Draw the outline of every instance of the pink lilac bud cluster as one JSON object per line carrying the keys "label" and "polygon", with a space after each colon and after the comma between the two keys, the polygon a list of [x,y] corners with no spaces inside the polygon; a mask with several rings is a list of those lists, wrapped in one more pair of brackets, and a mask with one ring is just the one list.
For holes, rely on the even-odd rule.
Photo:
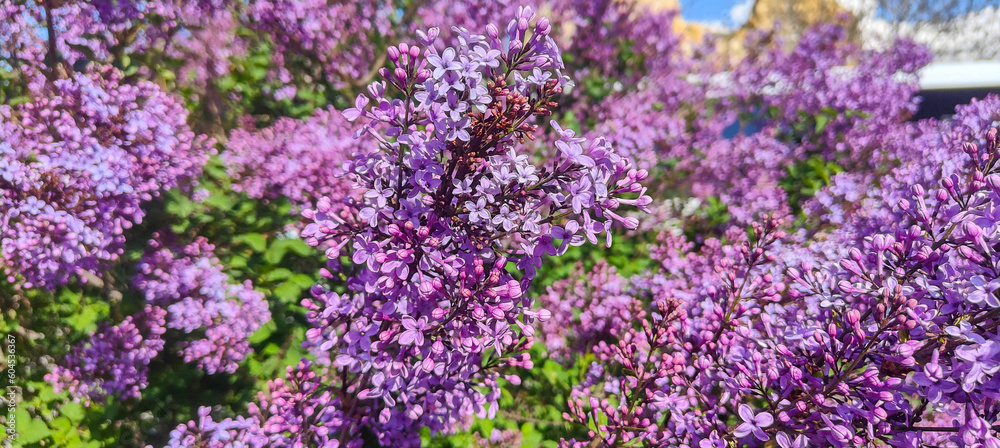
{"label": "pink lilac bud cluster", "polygon": [[340,393],[330,387],[326,376],[314,371],[312,363],[304,359],[295,367],[287,366],[285,377],[268,381],[267,390],[258,393],[258,402],[249,405],[249,412],[252,418],[259,422],[258,433],[268,442],[268,446],[283,447],[314,447],[331,448],[360,445],[361,440],[358,434],[351,435],[349,431],[337,431],[336,429],[351,425],[352,416],[347,415],[345,411],[354,397]]}
{"label": "pink lilac bud cluster", "polygon": [[[326,247],[330,270],[348,274],[348,293],[314,289],[317,299],[304,302],[314,327],[306,334],[310,347],[339,374],[331,375],[344,409],[336,431],[349,434],[366,427],[374,430],[382,443],[410,446],[414,429],[423,425],[435,432],[451,431],[467,423],[469,416],[493,417],[499,396],[497,368],[532,365],[525,351],[532,344],[532,322],[546,314],[531,309],[533,300],[523,294],[545,254],[560,255],[571,245],[609,241],[614,223],[635,229],[637,221],[617,214],[622,204],[644,208],[651,200],[639,183],[647,174],[634,170],[603,139],[585,140],[553,123],[559,138],[554,156],[546,166],[533,166],[516,148],[537,133],[536,117],[548,117],[566,80],[548,21],[542,18],[532,27],[534,12],[522,7],[503,33],[491,24],[482,36],[456,27],[458,46],[436,50],[437,28],[420,34],[424,48],[403,44],[388,49],[389,67],[380,71],[385,80],[373,83],[343,115],[365,123],[358,136],[375,139],[382,151],[356,156],[347,167],[363,199],[341,198],[346,208],[336,208],[328,197],[303,215],[314,221],[302,232],[309,242]],[[523,273],[519,282],[507,271],[512,266]],[[350,267],[340,265],[340,254],[350,255]],[[401,98],[387,97],[390,88],[400,93]]]}
{"label": "pink lilac bud cluster", "polygon": [[213,150],[211,141],[193,133],[185,122],[188,113],[178,101],[150,82],[124,83],[118,70],[108,69],[43,83],[28,102],[12,106],[0,105],[0,220],[0,266],[9,281],[25,287],[54,287],[67,283],[82,270],[98,273],[106,263],[116,260],[122,254],[125,230],[142,221],[144,214],[141,205],[160,194],[161,190],[193,184]]}
{"label": "pink lilac bud cluster", "polygon": [[[591,440],[562,442],[567,446],[587,446],[595,439],[611,445],[639,440],[664,446],[689,444],[707,435],[707,430],[718,421],[725,421],[725,407],[741,395],[730,395],[732,386],[718,376],[724,372],[709,369],[715,362],[721,369],[736,370],[737,358],[727,356],[724,349],[736,343],[732,332],[759,313],[752,304],[756,301],[772,302],[778,298],[778,285],[764,267],[775,258],[767,249],[783,236],[781,219],[766,218],[763,224],[754,224],[750,234],[735,228],[725,236],[733,244],[724,244],[718,240],[707,241],[700,252],[691,252],[692,246],[675,237],[663,236],[654,253],[663,255],[664,270],[647,278],[635,278],[632,296],[649,304],[646,316],[621,329],[619,337],[599,342],[591,348],[597,359],[581,384],[575,386],[565,418],[589,427]],[[670,271],[671,266],[681,266],[700,273],[689,278],[684,270]]]}
{"label": "pink lilac bud cluster", "polygon": [[[167,448],[213,448],[274,447],[301,448],[309,447],[334,448],[345,446],[362,446],[362,435],[350,433],[341,429],[352,424],[344,410],[353,398],[330,388],[326,373],[317,373],[311,361],[303,359],[297,366],[287,366],[285,377],[268,381],[266,390],[258,393],[257,402],[249,404],[249,418],[239,417],[235,420],[228,418],[216,423],[211,417],[209,408],[199,409],[200,420],[179,425],[172,433]],[[407,434],[411,437],[420,430],[414,426]],[[318,370],[328,370],[329,365]]]}
{"label": "pink lilac bud cluster", "polygon": [[193,362],[210,374],[222,372],[233,373],[251,351],[249,339],[254,332],[270,320],[270,312],[263,293],[255,291],[249,280],[241,284],[231,284],[222,264],[211,252],[215,248],[201,237],[178,252],[152,240],[150,249],[140,262],[134,282],[136,288],[144,294],[147,302],[167,310],[166,327],[186,333],[204,335],[199,338],[180,342],[178,347],[186,362]]}
{"label": "pink lilac bud cluster", "polygon": [[164,347],[163,337],[166,312],[161,308],[149,306],[141,313],[129,317],[114,327],[104,323],[87,341],[75,346],[62,365],[58,365],[44,377],[59,392],[67,390],[75,401],[80,401],[88,405],[93,401],[102,402],[111,395],[124,400],[139,397],[142,389],[148,386],[148,365]]}
{"label": "pink lilac bud cluster", "polygon": [[370,150],[365,148],[365,142],[354,139],[351,124],[344,119],[340,112],[331,108],[316,111],[312,117],[302,121],[285,118],[279,119],[273,126],[257,131],[237,130],[232,133],[222,158],[234,180],[233,189],[254,198],[272,199],[282,197],[287,198],[300,210],[313,207],[318,199],[324,196],[342,198],[353,196],[354,192],[344,166],[350,158],[377,149],[374,144]]}

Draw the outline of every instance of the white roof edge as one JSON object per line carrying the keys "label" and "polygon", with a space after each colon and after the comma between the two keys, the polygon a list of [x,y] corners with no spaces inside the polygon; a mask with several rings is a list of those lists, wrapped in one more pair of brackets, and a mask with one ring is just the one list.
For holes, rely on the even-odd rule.
{"label": "white roof edge", "polygon": [[921,90],[935,90],[973,88],[988,88],[993,87],[1000,88],[1000,60],[996,61],[939,62],[931,63],[919,71],[919,83]]}

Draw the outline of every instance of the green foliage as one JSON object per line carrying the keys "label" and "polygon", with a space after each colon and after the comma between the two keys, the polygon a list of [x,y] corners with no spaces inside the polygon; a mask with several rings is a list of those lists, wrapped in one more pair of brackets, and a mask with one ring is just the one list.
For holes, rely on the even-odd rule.
{"label": "green foliage", "polygon": [[568,367],[547,358],[544,348],[537,343],[530,351],[536,367],[529,371],[520,370],[516,372],[522,379],[522,383],[516,386],[501,379],[502,394],[498,413],[493,420],[476,418],[468,431],[454,435],[432,437],[428,432],[422,433],[423,446],[437,448],[457,448],[470,446],[474,440],[473,434],[479,433],[481,437],[488,438],[492,430],[519,429],[523,448],[538,447],[557,448],[559,439],[586,438],[587,428],[565,421],[562,417],[572,386],[582,381],[593,359],[593,354],[581,355]]}
{"label": "green foliage", "polygon": [[819,156],[814,155],[804,160],[800,160],[787,168],[787,173],[778,184],[786,191],[793,215],[802,216],[802,205],[806,199],[811,197],[824,186],[830,185],[831,177],[845,170],[835,162],[825,160]]}

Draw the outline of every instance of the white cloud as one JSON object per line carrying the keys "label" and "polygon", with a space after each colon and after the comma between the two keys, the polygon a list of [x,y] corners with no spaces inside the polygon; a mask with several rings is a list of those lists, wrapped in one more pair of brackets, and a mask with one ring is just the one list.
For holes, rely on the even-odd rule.
{"label": "white cloud", "polygon": [[734,26],[741,26],[749,19],[755,4],[755,0],[744,0],[732,7],[729,12],[730,19]]}

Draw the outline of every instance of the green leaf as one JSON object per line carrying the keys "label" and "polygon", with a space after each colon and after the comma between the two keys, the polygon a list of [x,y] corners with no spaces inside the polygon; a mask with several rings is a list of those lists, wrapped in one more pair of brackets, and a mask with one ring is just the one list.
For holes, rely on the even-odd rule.
{"label": "green leaf", "polygon": [[264,255],[265,262],[272,265],[276,265],[280,263],[288,251],[292,251],[301,256],[307,256],[313,251],[303,240],[290,238],[288,239],[280,239],[274,242],[267,250]]}
{"label": "green leaf", "polygon": [[544,438],[542,434],[536,429],[534,423],[527,422],[522,425],[521,428],[522,441],[521,446],[523,448],[539,446]]}
{"label": "green leaf", "polygon": [[286,268],[278,268],[268,272],[261,276],[261,282],[275,282],[279,281],[286,280],[293,276],[293,272]]}
{"label": "green leaf", "polygon": [[82,333],[88,333],[96,330],[97,326],[97,322],[107,315],[109,310],[109,305],[105,302],[96,302],[83,307],[70,316],[65,320],[76,330]]}
{"label": "green leaf", "polygon": [[272,320],[269,321],[259,329],[249,338],[249,342],[253,344],[257,344],[262,342],[268,339],[274,332],[277,328],[276,324]]}
{"label": "green leaf", "polygon": [[233,243],[240,243],[248,245],[255,252],[263,252],[266,248],[266,238],[263,234],[257,233],[248,233],[237,235],[233,238]]}
{"label": "green leaf", "polygon": [[60,410],[61,415],[71,420],[71,421],[78,422],[82,421],[85,415],[85,411],[83,407],[80,403],[76,402],[69,402],[61,407]]}
{"label": "green leaf", "polygon": [[823,131],[831,118],[825,114],[819,114],[821,115],[816,115],[816,119],[815,132],[819,133]]}
{"label": "green leaf", "polygon": [[24,409],[19,409],[15,412],[16,426],[20,434],[17,440],[23,444],[29,444],[37,442],[51,435],[51,431],[42,419],[32,419],[28,412]]}
{"label": "green leaf", "polygon": [[275,288],[273,292],[274,296],[284,303],[292,304],[296,304],[302,296],[303,288],[291,282],[283,282],[282,284]]}

